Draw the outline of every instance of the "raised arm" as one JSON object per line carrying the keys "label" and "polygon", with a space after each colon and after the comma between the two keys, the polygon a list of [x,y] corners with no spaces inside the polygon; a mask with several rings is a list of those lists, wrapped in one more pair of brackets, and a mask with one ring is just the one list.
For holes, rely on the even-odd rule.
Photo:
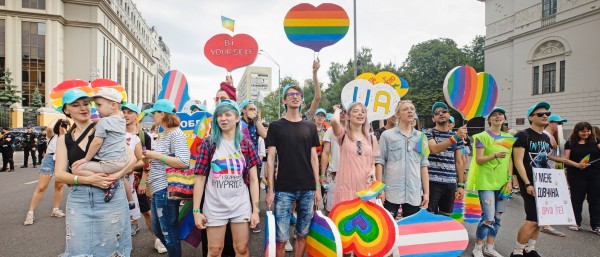
{"label": "raised arm", "polygon": [[344,128],[343,127],[340,121],[340,118],[341,110],[338,105],[336,105],[332,108],[334,108],[334,113],[332,118],[330,121],[335,137],[339,137],[342,136]]}
{"label": "raised arm", "polygon": [[314,115],[319,106],[321,97],[321,92],[317,74],[318,70],[320,67],[320,60],[317,58],[313,63],[312,69],[313,73],[313,79],[314,97],[310,106],[309,111],[309,117],[314,117]]}

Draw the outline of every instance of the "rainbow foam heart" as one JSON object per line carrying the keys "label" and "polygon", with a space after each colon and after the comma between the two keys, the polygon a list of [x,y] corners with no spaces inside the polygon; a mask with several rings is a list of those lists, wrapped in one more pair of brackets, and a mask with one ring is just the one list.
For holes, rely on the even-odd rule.
{"label": "rainbow foam heart", "polygon": [[356,77],[356,79],[364,79],[370,81],[374,85],[380,83],[388,84],[394,88],[400,97],[404,96],[408,93],[409,87],[408,83],[405,78],[399,77],[395,74],[387,71],[383,71],[376,74],[368,72],[369,73],[363,73]]}
{"label": "rainbow foam heart", "polygon": [[321,213],[318,209],[314,214],[309,227],[309,232],[306,241],[306,250],[309,257],[340,257],[343,255],[342,248],[342,244],[339,232],[331,219]]}
{"label": "rainbow foam heart", "polygon": [[333,45],[342,39],[348,31],[350,22],[346,11],[341,7],[337,5],[329,3],[322,4],[316,7],[307,3],[303,3],[295,6],[289,10],[284,19],[284,29],[288,39],[294,44],[311,49],[318,53],[322,48]]}
{"label": "rainbow foam heart", "polygon": [[460,66],[452,69],[446,76],[443,87],[443,92],[447,102],[450,106],[462,114],[465,119],[469,120],[476,117],[483,117],[489,115],[497,103],[498,95],[498,88],[495,79],[489,74],[484,72],[478,73],[470,66]]}

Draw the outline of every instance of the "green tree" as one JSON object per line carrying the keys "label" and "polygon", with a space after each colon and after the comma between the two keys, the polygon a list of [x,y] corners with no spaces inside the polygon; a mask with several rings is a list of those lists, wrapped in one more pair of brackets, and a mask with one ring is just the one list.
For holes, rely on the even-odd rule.
{"label": "green tree", "polygon": [[38,87],[36,85],[35,90],[35,91],[33,95],[33,100],[32,107],[36,108],[34,109],[40,108],[44,106],[43,100],[43,96],[39,91]]}
{"label": "green tree", "polygon": [[22,98],[20,95],[21,91],[17,91],[15,85],[11,85],[13,80],[11,76],[12,74],[7,68],[1,78],[4,83],[1,88],[0,93],[0,106],[4,107],[8,107],[13,104],[22,102]]}
{"label": "green tree", "polygon": [[472,41],[470,45],[464,46],[462,50],[465,56],[466,60],[466,64],[474,68],[477,72],[481,72],[485,71],[484,58],[485,36],[477,35]]}

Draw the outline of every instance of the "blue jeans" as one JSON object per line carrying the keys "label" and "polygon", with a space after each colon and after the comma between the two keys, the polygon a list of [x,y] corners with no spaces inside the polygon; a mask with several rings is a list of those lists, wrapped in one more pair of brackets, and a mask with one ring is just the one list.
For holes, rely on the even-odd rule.
{"label": "blue jeans", "polygon": [[180,201],[169,200],[167,196],[167,188],[153,193],[151,203],[152,229],[156,237],[160,239],[167,249],[169,257],[179,257],[182,255],[180,237],[178,228],[179,206]]}
{"label": "blue jeans", "polygon": [[[500,190],[479,190],[478,192],[482,209],[482,216],[480,221],[478,224],[476,232],[476,240],[483,240],[488,237],[496,237],[498,233],[500,227],[501,219],[501,214],[505,211],[506,200],[502,199],[499,199]],[[492,224],[485,224],[486,221]]]}
{"label": "blue jeans", "polygon": [[296,235],[300,237],[304,237],[308,236],[310,223],[312,219],[315,193],[316,191],[306,190],[304,191],[282,192],[275,192],[275,197],[274,201],[275,205],[274,210],[274,214],[276,225],[276,242],[286,242],[289,238],[290,221],[292,214],[292,205],[295,200],[296,202],[297,221],[296,226]]}

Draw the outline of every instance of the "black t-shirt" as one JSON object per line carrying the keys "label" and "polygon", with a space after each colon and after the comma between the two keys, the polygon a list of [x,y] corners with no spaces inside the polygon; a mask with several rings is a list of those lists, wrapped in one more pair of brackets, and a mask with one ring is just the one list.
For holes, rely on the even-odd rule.
{"label": "black t-shirt", "polygon": [[[577,163],[581,162],[584,157],[589,154],[590,156],[590,162],[600,159],[600,150],[597,145],[600,144],[600,141],[594,141],[593,143],[579,144],[571,145],[570,140],[565,143],[565,150],[570,150],[569,159]],[[582,171],[599,170],[600,168],[600,162],[593,162],[590,166]],[[580,169],[572,166],[567,166],[567,170],[570,172],[574,172],[581,171]]]}
{"label": "black t-shirt", "polygon": [[37,138],[36,134],[32,132],[33,133],[25,133],[23,137],[24,137],[24,145],[29,146],[33,146],[35,142],[36,137]]}
{"label": "black t-shirt", "polygon": [[374,135],[376,136],[377,140],[379,140],[381,136],[381,135],[385,130],[386,132],[386,128],[384,127],[380,127],[382,128],[379,128],[375,130],[374,131]]}
{"label": "black t-shirt", "polygon": [[279,163],[275,185],[275,191],[290,191],[315,190],[315,183],[314,174],[311,163],[311,148],[316,147],[320,145],[319,139],[315,123],[303,120],[298,122],[292,122],[283,118],[270,124],[267,136],[265,143],[266,147],[276,146]]}
{"label": "black t-shirt", "polygon": [[[553,149],[550,143],[550,138],[544,133],[539,133],[529,128],[519,132],[514,136],[518,138],[513,147],[520,147],[525,149],[523,164],[526,170],[527,176],[530,182],[533,183],[533,168],[550,168],[548,161],[548,156],[552,151]],[[518,176],[519,180],[523,182],[520,176]]]}

